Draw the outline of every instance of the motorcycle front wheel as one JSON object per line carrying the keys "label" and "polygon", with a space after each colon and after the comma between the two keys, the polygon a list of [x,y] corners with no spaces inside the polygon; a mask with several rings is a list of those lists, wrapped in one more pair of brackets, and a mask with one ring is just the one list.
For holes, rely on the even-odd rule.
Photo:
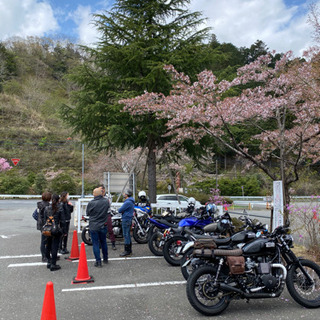
{"label": "motorcycle front wheel", "polygon": [[180,266],[180,263],[183,256],[182,249],[183,248],[181,244],[178,243],[185,240],[186,242],[186,238],[182,236],[173,236],[173,237],[166,241],[163,247],[163,255],[166,261],[170,264],[174,266]]}
{"label": "motorcycle front wheel", "polygon": [[158,232],[153,233],[149,239],[148,244],[150,251],[156,256],[162,256],[163,254],[162,247],[160,244],[160,242],[162,238],[162,233],[157,231]]}
{"label": "motorcycle front wheel", "polygon": [[300,263],[305,272],[309,275],[310,279],[307,278],[302,271],[300,266],[297,264],[293,265],[289,270],[286,280],[287,289],[294,300],[301,305],[307,308],[315,308],[320,307],[320,266],[313,262],[309,260],[303,259]]}
{"label": "motorcycle front wheel", "polygon": [[203,266],[192,273],[189,277],[187,283],[187,297],[190,303],[194,309],[203,314],[210,316],[217,315],[224,311],[228,307],[230,300],[226,294],[226,293],[220,290],[218,285],[214,285],[214,282],[216,274],[216,268],[209,266]]}
{"label": "motorcycle front wheel", "polygon": [[83,242],[88,245],[92,245],[91,235],[90,234],[89,227],[87,226],[83,228],[81,236]]}
{"label": "motorcycle front wheel", "polygon": [[148,242],[149,238],[149,236],[148,227],[144,226],[142,226],[140,227],[144,230],[143,231],[142,233],[138,225],[137,224],[134,226],[133,233],[133,237],[136,242],[140,244],[144,244]]}

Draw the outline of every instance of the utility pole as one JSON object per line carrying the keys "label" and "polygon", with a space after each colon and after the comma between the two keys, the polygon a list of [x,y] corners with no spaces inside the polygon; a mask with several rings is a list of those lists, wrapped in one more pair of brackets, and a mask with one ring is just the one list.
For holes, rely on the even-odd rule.
{"label": "utility pole", "polygon": [[216,158],[216,189],[218,189],[218,161]]}
{"label": "utility pole", "polygon": [[81,198],[84,198],[84,144],[82,144],[82,189]]}

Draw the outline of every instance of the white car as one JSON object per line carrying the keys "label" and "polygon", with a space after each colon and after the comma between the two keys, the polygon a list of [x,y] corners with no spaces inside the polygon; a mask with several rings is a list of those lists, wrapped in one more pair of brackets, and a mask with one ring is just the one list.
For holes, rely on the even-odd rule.
{"label": "white car", "polygon": [[[178,195],[180,202],[180,204],[179,203],[176,195],[174,194],[160,194],[159,196],[158,194],[156,199],[158,204],[168,205],[168,207],[172,206],[170,205],[178,207],[180,205],[183,205],[183,207],[187,207],[189,198],[183,195]],[[195,206],[196,208],[201,207],[201,203],[198,201],[197,200]]]}

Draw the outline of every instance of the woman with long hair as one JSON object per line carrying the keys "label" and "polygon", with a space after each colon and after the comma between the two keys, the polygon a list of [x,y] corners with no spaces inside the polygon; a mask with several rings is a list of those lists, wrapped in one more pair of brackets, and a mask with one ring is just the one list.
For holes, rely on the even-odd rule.
{"label": "woman with long hair", "polygon": [[69,252],[67,249],[67,245],[69,229],[70,225],[71,217],[71,213],[73,212],[73,208],[74,208],[72,204],[69,200],[69,194],[67,191],[63,191],[60,196],[60,202],[64,213],[65,221],[65,233],[62,234],[59,247],[59,253],[64,254],[68,254]]}
{"label": "woman with long hair", "polygon": [[61,232],[56,233],[58,234],[52,235],[47,237],[46,253],[47,263],[47,268],[53,271],[59,270],[61,267],[56,264],[57,259],[57,255],[60,241],[61,234],[65,232],[65,219],[63,210],[61,205],[59,202],[60,197],[56,194],[53,194],[51,200],[51,204],[45,208],[45,215],[46,219],[52,216],[56,225]]}

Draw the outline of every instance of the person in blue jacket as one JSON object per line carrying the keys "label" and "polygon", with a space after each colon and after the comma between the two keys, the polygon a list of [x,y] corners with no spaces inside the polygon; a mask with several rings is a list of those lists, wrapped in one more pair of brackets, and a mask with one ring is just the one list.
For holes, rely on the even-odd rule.
{"label": "person in blue jacket", "polygon": [[132,244],[130,234],[130,232],[132,221],[134,211],[134,207],[135,203],[134,200],[132,196],[133,194],[132,192],[129,188],[124,194],[125,201],[124,201],[123,205],[119,208],[118,212],[122,214],[122,225],[124,240],[124,250],[125,251],[120,254],[121,257],[131,256],[132,254]]}

